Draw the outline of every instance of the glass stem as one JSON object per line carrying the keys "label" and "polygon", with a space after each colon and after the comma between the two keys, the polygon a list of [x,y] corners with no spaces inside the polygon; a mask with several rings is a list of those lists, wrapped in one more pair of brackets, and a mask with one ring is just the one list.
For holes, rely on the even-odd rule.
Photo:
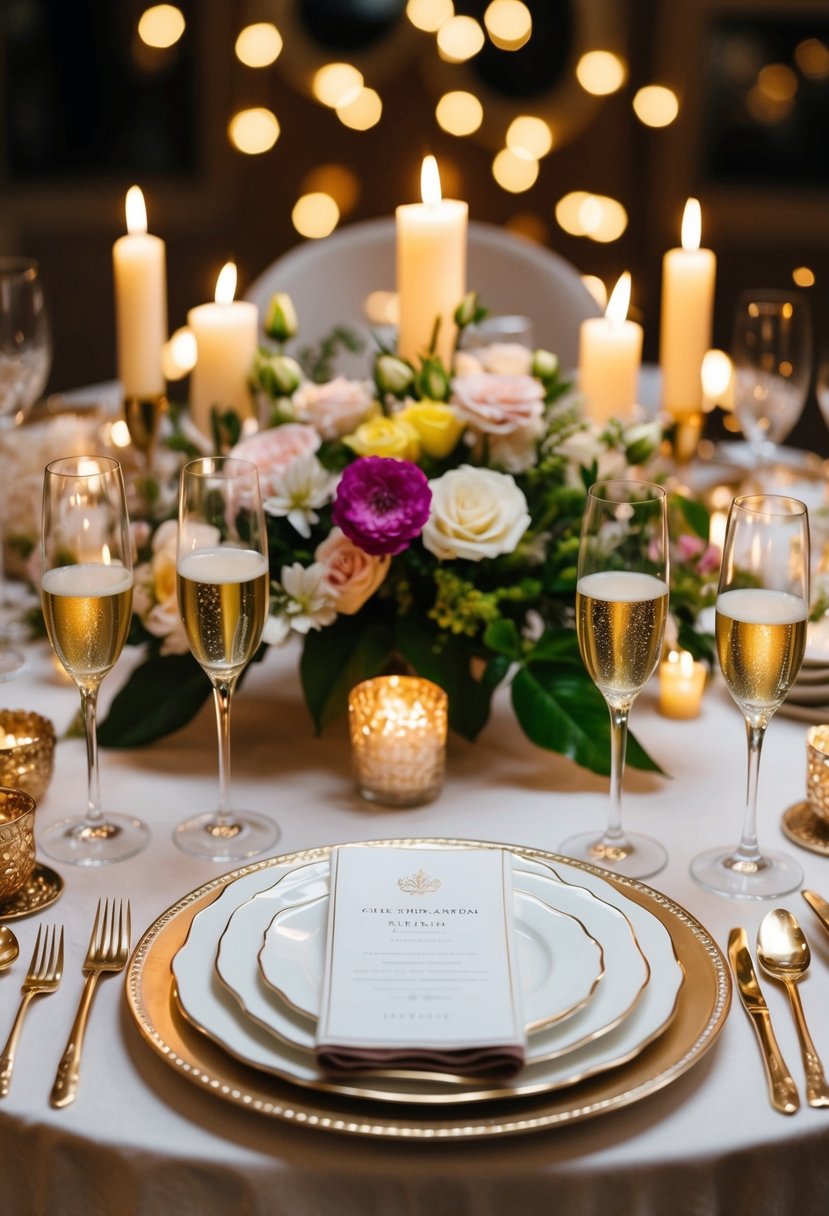
{"label": "glass stem", "polygon": [[88,790],[87,823],[91,825],[100,825],[103,820],[100,791],[96,719],[98,686],[91,688],[80,688],[82,714],[84,723],[87,752]]}
{"label": "glass stem", "polygon": [[622,784],[624,771],[630,707],[621,708],[609,706],[611,733],[610,806],[608,821],[602,840],[602,844],[618,848],[623,848],[628,844],[622,826]]}
{"label": "glass stem", "polygon": [[731,860],[732,864],[755,870],[762,859],[757,841],[756,818],[759,769],[762,746],[765,734],[766,726],[753,723],[747,718],[746,725],[748,748],[748,763],[746,805],[741,840]]}
{"label": "glass stem", "polygon": [[230,796],[231,762],[230,751],[230,711],[233,682],[214,683],[214,700],[216,715],[218,740],[219,790],[219,804],[213,828],[219,830],[232,826],[233,814]]}

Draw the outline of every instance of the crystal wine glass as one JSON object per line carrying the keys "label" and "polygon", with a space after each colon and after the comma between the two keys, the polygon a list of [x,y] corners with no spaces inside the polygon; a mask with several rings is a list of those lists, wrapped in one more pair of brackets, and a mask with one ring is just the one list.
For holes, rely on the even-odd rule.
{"label": "crystal wine glass", "polygon": [[[0,257],[0,431],[10,431],[20,424],[44,390],[51,366],[52,349],[50,329],[38,263],[26,257]],[[19,652],[5,644],[7,639],[3,636],[0,646],[0,681],[10,679],[25,666],[25,659]],[[8,591],[6,584],[3,542],[6,510],[4,502],[0,512],[0,606],[3,618],[1,634],[5,635],[9,608]],[[0,493],[5,500],[5,493],[0,485]]]}
{"label": "crystal wine glass", "polygon": [[256,813],[234,811],[230,795],[230,701],[239,678],[259,646],[268,611],[269,573],[266,530],[256,466],[247,461],[231,457],[203,457],[184,466],[180,477],[177,569],[177,589],[179,609],[191,651],[213,685],[219,745],[219,810],[200,814],[178,825],[173,838],[182,850],[217,861],[231,861],[262,853],[277,841],[280,830],[270,818]]}
{"label": "crystal wine glass", "polygon": [[609,707],[611,730],[610,812],[605,834],[583,833],[563,841],[561,852],[632,877],[645,877],[661,870],[668,856],[658,841],[622,830],[621,800],[629,715],[634,701],[657,667],[662,647],[669,599],[669,570],[667,496],[663,488],[646,482],[611,481],[594,485],[589,489],[581,533],[576,600],[576,624],[578,641],[584,665]]}
{"label": "crystal wine glass", "polygon": [[802,413],[812,371],[812,336],[808,302],[800,293],[765,289],[742,292],[735,312],[732,351],[734,369],[734,409],[756,466],[774,462],[778,445],[788,436]]}
{"label": "crystal wine glass", "polygon": [[86,815],[57,822],[40,835],[40,844],[51,858],[74,864],[95,866],[124,859],[140,851],[150,839],[146,825],[134,817],[103,812],[101,805],[96,727],[97,698],[100,684],[119,658],[130,627],[133,591],[132,547],[122,470],[118,462],[107,457],[83,456],[58,459],[46,467],[43,492],[41,600],[47,631],[57,657],[79,688],[87,745],[88,794]]}
{"label": "crystal wine glass", "polygon": [[756,817],[759,764],[764,735],[770,719],[784,701],[800,670],[805,648],[809,598],[809,526],[806,506],[794,498],[772,495],[751,495],[735,498],[729,512],[716,605],[716,641],[719,661],[726,686],[745,717],[748,745],[747,797],[741,841],[735,849],[715,848],[694,858],[690,873],[701,885],[723,894],[750,899],[780,896],[795,889],[803,879],[799,864],[789,855],[760,851],[757,840]]}

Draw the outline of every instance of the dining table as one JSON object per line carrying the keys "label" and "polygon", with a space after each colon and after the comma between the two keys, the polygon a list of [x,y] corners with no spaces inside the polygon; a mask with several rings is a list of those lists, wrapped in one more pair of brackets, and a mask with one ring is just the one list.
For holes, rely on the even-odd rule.
{"label": "dining table", "polygon": [[[65,883],[59,900],[36,914],[11,921],[22,948],[16,964],[0,973],[0,1038],[9,1032],[38,925],[59,923],[65,930],[65,966],[58,992],[34,1001],[21,1037],[10,1093],[0,1101],[0,1211],[11,1216],[131,1216],[289,1213],[293,1216],[481,1215],[618,1212],[699,1216],[829,1212],[829,1110],[802,1105],[791,1117],[771,1109],[756,1036],[735,995],[716,1041],[689,1067],[641,1099],[517,1135],[404,1139],[338,1131],[230,1103],[152,1048],[129,1010],[124,973],[102,979],[92,1008],[76,1102],[61,1110],[50,1106],[50,1088],[82,988],[82,966],[98,898],[128,897],[132,907],[133,947],[167,908],[232,867],[188,855],[173,845],[172,830],[187,814],[212,808],[218,795],[213,708],[209,701],[187,726],[147,746],[101,753],[103,806],[136,815],[152,829],[148,848],[127,860],[100,867],[52,864]],[[234,803],[273,817],[282,829],[275,853],[288,854],[356,841],[455,838],[554,852],[573,831],[604,826],[608,807],[608,780],[527,741],[512,715],[507,687],[497,692],[490,720],[474,743],[450,734],[443,791],[428,804],[397,810],[366,801],[354,788],[347,723],[337,720],[318,735],[302,699],[296,647],[270,647],[263,662],[252,664],[235,698],[232,727]],[[812,967],[799,989],[818,1049],[829,1062],[829,936],[798,891],[776,900],[742,901],[698,887],[688,871],[691,858],[706,846],[737,844],[745,796],[745,726],[719,677],[711,676],[697,717],[680,721],[659,713],[657,677],[646,686],[633,709],[631,727],[662,771],[626,770],[625,826],[657,837],[668,849],[667,866],[645,882],[702,924],[724,957],[731,928],[744,926],[753,953],[758,924],[771,906],[787,907],[799,917],[812,947]],[[57,670],[45,640],[27,646],[28,669],[0,690],[3,705],[37,711],[53,720],[58,737],[53,778],[37,809],[37,832],[83,808],[86,795],[86,746],[76,730],[78,690]],[[796,852],[806,886],[829,896],[829,857],[797,846],[782,835],[781,816],[805,797],[807,724],[777,716],[765,741],[760,784],[760,845]],[[792,1015],[783,986],[760,974],[781,1048],[803,1097],[804,1077]],[[100,717],[142,654],[129,646],[101,690]]]}

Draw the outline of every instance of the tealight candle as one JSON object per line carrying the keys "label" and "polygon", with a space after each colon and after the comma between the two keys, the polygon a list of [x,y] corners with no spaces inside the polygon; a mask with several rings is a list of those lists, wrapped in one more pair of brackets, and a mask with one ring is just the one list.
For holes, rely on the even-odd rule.
{"label": "tealight candle", "polygon": [[166,267],[164,241],[148,232],[146,208],[143,193],[137,185],[128,190],[125,203],[127,232],[114,243],[113,250],[118,372],[125,398],[150,399],[163,395],[166,387],[161,362],[162,348],[167,338]]}
{"label": "tealight candle", "polygon": [[705,664],[694,660],[689,651],[671,651],[665,660],[661,662],[659,672],[659,710],[666,717],[677,719],[689,719],[699,716],[701,701],[706,679]]}
{"label": "tealight candle", "polygon": [[0,786],[23,791],[37,801],[45,794],[52,776],[55,744],[55,728],[50,720],[31,710],[0,710]]}
{"label": "tealight candle", "polygon": [[202,434],[209,435],[211,410],[215,407],[234,410],[244,419],[252,416],[253,410],[249,381],[257,348],[258,334],[258,308],[253,302],[234,300],[237,278],[236,265],[229,261],[218,275],[214,302],[195,307],[188,312],[188,325],[196,341],[197,357],[190,381],[190,416]]}
{"label": "tealight candle", "polygon": [[439,323],[436,351],[447,368],[451,367],[456,335],[454,312],[466,294],[466,253],[468,210],[467,202],[442,199],[439,170],[434,156],[427,156],[423,162],[421,174],[422,203],[396,207],[396,270],[399,318],[397,352],[404,359],[415,364],[429,350],[436,319]]}
{"label": "tealight candle", "polygon": [[364,681],[353,688],[349,696],[349,720],[355,781],[359,792],[368,800],[391,806],[413,806],[431,801],[439,794],[443,782],[448,705],[446,693],[434,683],[419,677],[393,675]]}
{"label": "tealight candle", "polygon": [[624,420],[630,419],[638,398],[638,380],[641,363],[643,336],[642,326],[627,319],[631,288],[631,276],[625,271],[618,281],[608,303],[604,317],[586,319],[581,324],[579,334],[579,387],[584,400],[584,415],[600,425],[614,417]]}
{"label": "tealight candle", "polygon": [[701,230],[701,209],[697,199],[688,199],[684,211],[681,234],[681,248],[668,250],[663,260],[659,361],[662,379],[662,405],[677,422],[687,421],[701,411],[703,392],[701,374],[703,358],[711,345],[712,320],[716,269],[716,257],[712,250],[700,248]]}

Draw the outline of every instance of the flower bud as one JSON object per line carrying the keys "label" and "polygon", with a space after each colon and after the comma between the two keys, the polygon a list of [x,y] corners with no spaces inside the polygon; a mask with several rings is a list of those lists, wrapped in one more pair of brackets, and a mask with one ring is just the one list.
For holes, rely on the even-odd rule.
{"label": "flower bud", "polygon": [[624,431],[623,440],[625,447],[625,455],[627,462],[631,465],[643,464],[657,449],[662,439],[662,428],[658,422],[631,425]]}
{"label": "flower bud", "polygon": [[264,327],[266,334],[276,341],[283,342],[295,336],[298,331],[298,323],[294,307],[290,296],[285,293],[275,293],[271,298],[266,313]]}
{"label": "flower bud", "polygon": [[477,292],[473,290],[466,293],[466,294],[454,312],[454,320],[459,329],[463,329],[478,319],[480,311],[478,301],[478,296]]}
{"label": "flower bud", "polygon": [[538,349],[533,352],[531,368],[531,374],[542,381],[547,381],[555,378],[558,374],[560,366],[558,356],[552,352],[544,349]]}
{"label": "flower bud", "polygon": [[417,378],[417,387],[420,397],[436,401],[445,401],[449,394],[449,377],[443,364],[439,358],[430,357],[424,360]]}
{"label": "flower bud", "polygon": [[414,372],[411,366],[403,359],[387,353],[382,353],[375,359],[374,370],[375,383],[381,396],[388,394],[398,397],[403,397],[414,382]]}
{"label": "flower bud", "polygon": [[252,377],[254,385],[260,387],[265,391],[275,397],[286,396],[294,392],[302,382],[303,374],[300,365],[290,356],[278,354],[271,354],[260,349],[255,357]]}

